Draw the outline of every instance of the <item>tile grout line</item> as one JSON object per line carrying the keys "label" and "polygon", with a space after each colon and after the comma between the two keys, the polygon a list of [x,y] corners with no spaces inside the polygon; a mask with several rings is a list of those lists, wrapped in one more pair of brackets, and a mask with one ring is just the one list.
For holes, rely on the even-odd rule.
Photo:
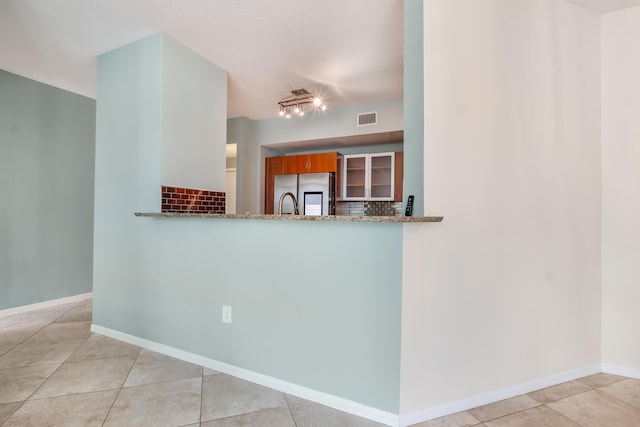
{"label": "tile grout line", "polygon": [[[561,416],[582,427],[582,424],[566,415],[563,414],[548,406],[551,403],[559,402],[561,400],[576,396],[594,391],[600,391],[601,388],[607,387],[620,382],[625,381],[625,377],[606,385],[593,386],[582,382],[580,383],[590,388],[589,389],[562,397],[545,403],[543,403],[528,395],[531,393],[526,393],[521,396],[527,396],[536,401],[540,404],[528,408],[517,411],[498,417],[483,421],[479,421],[483,424],[490,422],[516,414],[524,412],[530,409],[537,408],[541,406],[544,406],[555,412]],[[625,405],[633,408],[637,408],[635,406],[616,398],[615,396],[607,395],[609,397]],[[576,381],[580,382],[578,378]]]}
{"label": "tile grout line", "polygon": [[[49,375],[47,377],[27,398],[19,402],[20,404],[9,416],[3,423],[2,425],[6,424],[17,411],[25,405],[33,396],[60,368],[78,349],[82,344],[79,345],[65,360],[61,362],[59,366]],[[4,355],[8,354],[20,345],[23,344],[48,326],[52,325],[58,319],[72,309],[76,307],[79,303],[78,303],[61,314],[49,322],[45,324],[35,332],[27,338],[21,342],[17,344],[10,350]],[[24,368],[32,366],[43,366],[47,364],[42,364],[40,365],[29,365],[22,367],[13,367],[16,368]],[[9,318],[15,316],[15,315],[6,317]],[[12,369],[10,368],[4,368],[7,369]],[[88,338],[84,341],[88,340]]]}
{"label": "tile grout line", "polygon": [[286,403],[286,405],[293,421],[295,427],[297,427],[297,422],[292,412],[290,403],[286,396],[287,395],[283,393],[284,398]]}
{"label": "tile grout line", "polygon": [[109,408],[101,425],[102,426],[104,427],[105,423],[109,416],[122,390],[127,378],[128,378],[131,373],[132,370],[140,355],[141,351],[139,351],[127,374],[123,380],[113,401],[109,407]]}
{"label": "tile grout line", "polygon": [[201,367],[201,394],[200,403],[199,426],[201,426],[202,422],[203,414],[204,394],[204,376],[205,378],[204,371],[204,367]]}
{"label": "tile grout line", "polygon": [[628,378],[626,379],[622,379],[618,381],[613,382],[613,383],[598,387],[597,389],[594,389],[594,391],[598,391],[603,394],[607,397],[612,399],[618,402],[624,406],[627,407],[634,409],[640,409],[640,407],[638,407],[630,403],[617,398],[617,397],[602,391],[599,390],[602,388],[607,387],[624,381],[628,380]]}

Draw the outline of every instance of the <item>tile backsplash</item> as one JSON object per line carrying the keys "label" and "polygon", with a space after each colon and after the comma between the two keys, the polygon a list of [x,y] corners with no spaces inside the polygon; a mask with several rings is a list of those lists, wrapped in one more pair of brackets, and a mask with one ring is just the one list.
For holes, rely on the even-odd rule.
{"label": "tile backsplash", "polygon": [[203,213],[220,214],[225,214],[225,192],[220,192],[185,188],[168,186],[162,186],[161,190],[162,194],[162,199],[161,212]]}
{"label": "tile backsplash", "polygon": [[356,201],[352,202],[336,202],[336,215],[353,216],[403,216],[403,211],[402,202],[380,201]]}

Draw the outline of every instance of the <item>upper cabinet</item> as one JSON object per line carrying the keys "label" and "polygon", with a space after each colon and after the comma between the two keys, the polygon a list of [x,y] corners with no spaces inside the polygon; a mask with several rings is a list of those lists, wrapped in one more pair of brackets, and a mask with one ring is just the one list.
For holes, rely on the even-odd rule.
{"label": "upper cabinet", "polygon": [[284,174],[284,157],[273,157],[269,158],[265,158],[265,189],[264,212],[266,214],[273,214],[274,184],[274,176]]}
{"label": "upper cabinet", "polygon": [[364,200],[391,201],[398,199],[402,200],[401,190],[399,196],[395,189],[397,178],[395,153],[383,153],[348,155],[344,156],[343,189],[342,190],[343,200],[348,201]]}
{"label": "upper cabinet", "polygon": [[308,154],[288,156],[284,156],[284,174],[318,173],[323,172],[338,172],[338,162],[341,155],[336,152],[328,152],[326,153]]}
{"label": "upper cabinet", "polygon": [[403,166],[404,162],[404,153],[400,151],[401,152],[395,152],[394,159],[395,157],[395,170],[394,197],[394,201],[399,202],[403,202],[403,184],[404,170]]}

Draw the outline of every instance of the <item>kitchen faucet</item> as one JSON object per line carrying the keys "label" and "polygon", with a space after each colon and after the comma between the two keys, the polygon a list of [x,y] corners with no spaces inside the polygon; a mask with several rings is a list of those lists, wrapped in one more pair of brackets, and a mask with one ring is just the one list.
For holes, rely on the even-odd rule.
{"label": "kitchen faucet", "polygon": [[290,196],[292,199],[294,207],[294,213],[295,215],[299,215],[299,211],[296,199],[293,193],[289,192],[287,192],[282,194],[279,200],[278,216],[282,214],[283,203],[284,199],[286,196]]}

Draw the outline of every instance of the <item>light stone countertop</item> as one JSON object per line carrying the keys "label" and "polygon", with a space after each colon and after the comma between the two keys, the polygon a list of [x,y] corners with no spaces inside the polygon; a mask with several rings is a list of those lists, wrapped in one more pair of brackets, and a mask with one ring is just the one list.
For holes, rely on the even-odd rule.
{"label": "light stone countertop", "polygon": [[135,216],[141,217],[162,218],[205,218],[209,219],[264,220],[308,221],[343,222],[367,222],[390,223],[411,223],[442,222],[443,216],[345,216],[316,216],[294,215],[287,214],[283,215],[242,214],[220,214],[188,213],[134,212]]}

